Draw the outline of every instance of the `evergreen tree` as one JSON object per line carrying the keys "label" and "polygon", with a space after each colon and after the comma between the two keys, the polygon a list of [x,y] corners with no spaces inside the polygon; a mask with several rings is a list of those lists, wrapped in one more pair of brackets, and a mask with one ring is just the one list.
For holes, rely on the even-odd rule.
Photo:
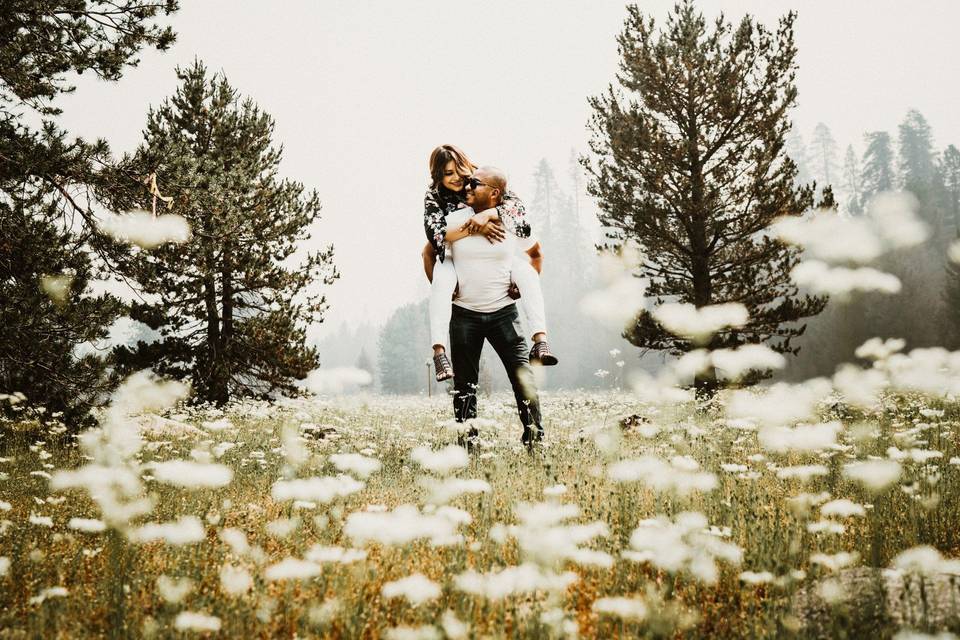
{"label": "evergreen tree", "polygon": [[356,369],[364,370],[373,375],[375,368],[373,363],[365,347],[362,346],[358,355],[355,365]]}
{"label": "evergreen tree", "polygon": [[[114,268],[125,247],[98,233],[94,211],[104,193],[117,187],[102,169],[112,163],[107,143],[70,140],[54,119],[61,113],[56,98],[75,89],[66,80],[74,73],[89,72],[107,81],[117,81],[126,67],[136,65],[136,55],[144,47],[166,50],[174,40],[172,29],[155,24],[153,19],[176,11],[176,1],[151,2],[83,0],[71,1],[7,0],[0,7],[0,253],[0,281],[4,282],[0,309],[0,390],[23,392],[29,405],[46,407],[46,416],[59,412],[74,427],[83,421],[89,408],[111,388],[107,362],[94,354],[81,355],[77,347],[105,339],[108,328],[122,310],[117,298],[107,295],[91,296],[88,284]],[[38,131],[28,124],[28,114],[42,122]]]}
{"label": "evergreen tree", "polygon": [[929,188],[935,172],[935,161],[931,129],[923,116],[916,110],[910,110],[898,128],[899,132],[898,162],[900,186],[905,189],[910,190],[916,193],[925,191]]}
{"label": "evergreen tree", "polygon": [[389,318],[382,329],[378,343],[378,365],[382,392],[399,394],[426,392],[425,362],[429,360],[430,347],[428,305],[428,299],[418,303],[401,306]]}
{"label": "evergreen tree", "polygon": [[[605,96],[591,98],[594,161],[584,163],[591,177],[590,190],[599,200],[602,222],[613,247],[635,238],[647,252],[636,273],[650,280],[649,292],[661,303],[669,299],[703,306],[727,302],[742,302],[750,312],[750,322],[741,329],[723,331],[712,339],[711,348],[765,342],[781,353],[796,353],[790,341],[804,331],[800,319],[819,313],[826,301],[800,294],[788,275],[800,254],[762,232],[780,215],[800,215],[814,203],[810,187],[795,187],[796,167],[783,149],[790,126],[787,114],[796,101],[793,12],[782,18],[775,34],[746,17],[735,27],[720,17],[711,30],[691,0],[683,0],[674,8],[658,38],[654,33],[654,20],[645,18],[636,4],[629,6],[625,28],[618,40],[623,58],[617,80],[629,96],[611,87]],[[680,354],[695,348],[691,341],[670,334],[643,311],[625,335],[638,347]],[[698,391],[710,393],[717,383],[708,373],[696,379]]]}
{"label": "evergreen tree", "polygon": [[816,170],[815,179],[821,190],[825,187],[833,184],[836,178],[836,143],[828,127],[822,122],[815,127],[811,143],[811,147],[815,163]]}
{"label": "evergreen tree", "polygon": [[946,217],[948,221],[948,226],[954,234],[960,236],[960,152],[955,145],[949,145],[943,153],[938,172],[942,177],[942,182],[945,194]]}
{"label": "evergreen tree", "polygon": [[801,133],[795,129],[791,128],[786,137],[785,144],[785,154],[793,161],[796,168],[795,185],[800,186],[807,185],[813,181],[813,177],[809,167],[809,156],[806,145]]}
{"label": "evergreen tree", "polygon": [[846,208],[849,213],[856,215],[863,213],[862,193],[863,189],[863,179],[859,161],[852,145],[848,145],[844,158],[843,173],[843,185],[846,196]]}
{"label": "evergreen tree", "polygon": [[[250,99],[242,100],[221,74],[208,77],[205,67],[198,61],[189,68],[176,70],[181,83],[175,94],[149,113],[143,144],[125,163],[139,174],[156,174],[162,189],[173,199],[171,209],[187,219],[194,233],[189,243],[136,252],[125,268],[154,302],[136,303],[132,316],[160,331],[163,339],[150,345],[139,343],[136,349],[117,348],[118,361],[126,367],[150,366],[162,374],[191,379],[198,399],[223,404],[234,395],[264,397],[275,391],[296,392],[293,380],[302,378],[319,363],[316,349],[305,345],[305,324],[321,320],[327,304],[315,285],[331,283],[339,276],[332,262],[332,247],[306,255],[297,267],[288,263],[299,242],[309,239],[308,227],[317,220],[321,206],[315,191],[306,192],[302,184],[277,177],[282,151],[272,145],[274,121]],[[149,208],[141,190],[129,194],[129,204]]]}
{"label": "evergreen tree", "polygon": [[895,188],[895,175],[893,165],[894,158],[889,133],[881,131],[865,133],[865,140],[866,148],[864,152],[862,164],[862,188],[863,196],[860,203],[865,207],[871,198],[877,194],[885,191],[889,191]]}

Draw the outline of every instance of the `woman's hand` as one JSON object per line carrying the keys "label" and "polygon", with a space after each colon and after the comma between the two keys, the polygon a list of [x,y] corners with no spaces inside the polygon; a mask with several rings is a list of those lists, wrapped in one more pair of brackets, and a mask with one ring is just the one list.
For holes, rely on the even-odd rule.
{"label": "woman's hand", "polygon": [[505,232],[502,223],[497,219],[491,220],[479,227],[478,232],[481,234],[492,244],[503,241],[505,237]]}

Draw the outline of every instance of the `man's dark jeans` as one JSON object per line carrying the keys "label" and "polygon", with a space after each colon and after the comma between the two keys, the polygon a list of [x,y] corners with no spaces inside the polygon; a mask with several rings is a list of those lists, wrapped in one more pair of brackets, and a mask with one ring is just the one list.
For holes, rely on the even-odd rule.
{"label": "man's dark jeans", "polygon": [[456,421],[463,422],[477,416],[477,388],[480,358],[484,340],[489,341],[503,363],[515,395],[520,420],[524,427],[523,442],[528,443],[542,438],[541,416],[535,380],[528,358],[527,346],[522,334],[516,304],[511,304],[499,310],[487,313],[473,311],[454,305],[450,326],[450,342],[455,389],[454,406]]}

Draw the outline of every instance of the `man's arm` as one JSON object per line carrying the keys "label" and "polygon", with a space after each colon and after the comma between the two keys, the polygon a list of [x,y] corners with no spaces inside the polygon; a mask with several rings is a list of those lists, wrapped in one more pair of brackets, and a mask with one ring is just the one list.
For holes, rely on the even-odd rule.
{"label": "man's arm", "polygon": [[542,249],[539,241],[535,241],[534,243],[526,252],[530,260],[531,266],[540,274],[542,269],[543,257]]}

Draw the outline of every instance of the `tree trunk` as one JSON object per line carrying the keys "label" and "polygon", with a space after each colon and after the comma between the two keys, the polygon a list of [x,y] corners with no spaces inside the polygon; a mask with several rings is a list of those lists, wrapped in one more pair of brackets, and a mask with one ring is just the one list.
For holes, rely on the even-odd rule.
{"label": "tree trunk", "polygon": [[[688,158],[691,174],[690,244],[691,250],[691,269],[694,294],[694,304],[698,308],[712,304],[712,284],[710,274],[706,224],[707,215],[704,188],[703,166],[698,143],[698,125],[691,85],[688,80],[688,100],[687,104],[688,126]],[[718,388],[715,370],[712,366],[696,374],[694,384],[698,400],[710,400]]]}

